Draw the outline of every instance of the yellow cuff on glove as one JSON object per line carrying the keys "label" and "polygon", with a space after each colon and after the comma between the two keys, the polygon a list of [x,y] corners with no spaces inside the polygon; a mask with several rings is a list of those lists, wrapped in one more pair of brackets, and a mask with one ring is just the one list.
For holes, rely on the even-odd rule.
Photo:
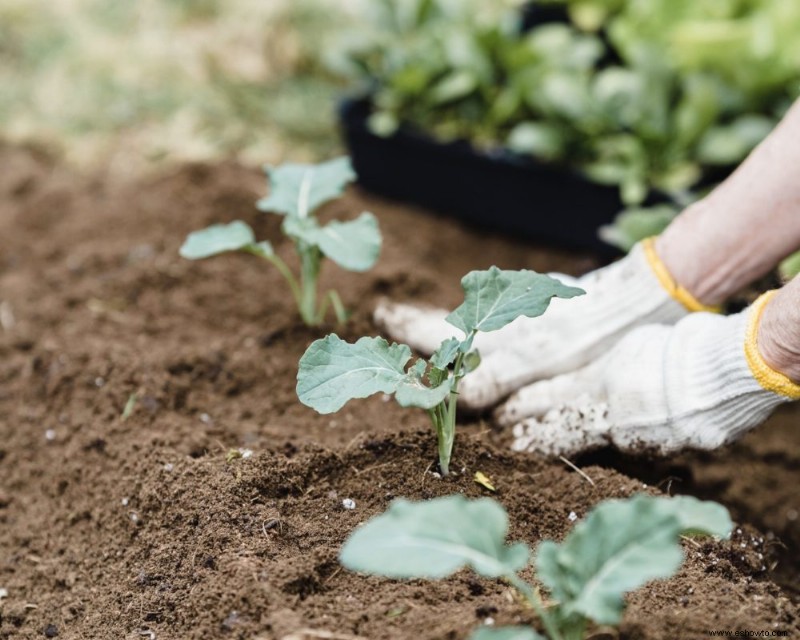
{"label": "yellow cuff on glove", "polygon": [[761,296],[751,307],[745,338],[745,353],[748,364],[755,379],[764,389],[793,400],[800,400],[800,386],[785,375],[771,368],[764,360],[759,350],[758,343],[758,333],[762,316],[767,305],[778,291],[770,291]]}
{"label": "yellow cuff on glove", "polygon": [[721,308],[704,305],[694,297],[691,293],[676,282],[658,255],[655,249],[655,237],[651,237],[641,242],[647,261],[663,288],[668,292],[670,296],[682,305],[690,312],[700,312],[721,313]]}

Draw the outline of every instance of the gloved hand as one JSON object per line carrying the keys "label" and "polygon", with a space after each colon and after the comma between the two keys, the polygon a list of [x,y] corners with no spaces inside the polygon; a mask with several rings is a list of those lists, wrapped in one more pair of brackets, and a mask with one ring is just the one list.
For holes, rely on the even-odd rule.
{"label": "gloved hand", "polygon": [[[706,309],[673,281],[656,254],[653,240],[638,244],[629,255],[620,261],[575,280],[556,275],[561,280],[585,290],[587,295],[568,300],[553,300],[547,312],[540,318],[520,318],[501,330],[477,335],[475,345],[482,357],[481,365],[461,382],[458,401],[464,406],[477,409],[493,405],[523,385],[580,368],[609,350],[627,333],[638,326],[656,323],[673,324],[691,312]],[[383,303],[374,312],[375,321],[395,340],[406,343],[426,355],[432,353],[442,341],[460,333],[445,321],[447,310],[421,308],[414,305]]]}
{"label": "gloved hand", "polygon": [[771,294],[767,294],[742,313],[727,317],[706,313],[692,314],[673,326],[653,325],[637,329],[620,341],[611,351],[583,369],[523,388],[496,411],[499,423],[514,426],[514,449],[540,452],[550,455],[567,455],[611,444],[624,451],[635,452],[650,450],[663,454],[685,448],[713,449],[736,439],[765,420],[776,407],[793,399],[800,399],[800,386],[768,366],[759,352],[757,342],[759,321]]}

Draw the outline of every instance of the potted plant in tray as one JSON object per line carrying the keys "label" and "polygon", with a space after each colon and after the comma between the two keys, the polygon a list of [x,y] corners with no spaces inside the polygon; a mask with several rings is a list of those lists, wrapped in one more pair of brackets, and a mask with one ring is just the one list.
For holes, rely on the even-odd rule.
{"label": "potted plant in tray", "polygon": [[[577,247],[601,247],[596,231],[605,226],[604,238],[622,249],[640,238],[633,236],[658,232],[680,208],[694,200],[735,166],[766,135],[800,90],[800,45],[794,35],[800,28],[800,8],[775,0],[744,5],[734,0],[711,3],[678,3],[668,0],[640,3],[600,0],[555,0],[521,8],[517,2],[487,3],[477,0],[409,0],[402,2],[373,1],[368,30],[349,40],[339,64],[359,88],[356,98],[345,102],[340,113],[344,132],[361,184],[374,191],[446,211],[483,225]],[[625,213],[619,224],[609,227],[621,210]]]}

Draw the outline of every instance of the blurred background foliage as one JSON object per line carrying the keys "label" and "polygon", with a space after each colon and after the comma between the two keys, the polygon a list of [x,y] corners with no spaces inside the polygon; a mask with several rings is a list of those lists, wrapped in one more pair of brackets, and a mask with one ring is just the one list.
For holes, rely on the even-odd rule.
{"label": "blurred background foliage", "polygon": [[[145,171],[174,161],[235,158],[250,165],[321,159],[342,151],[336,129],[336,102],[347,93],[366,96],[373,104],[370,128],[381,136],[406,126],[443,141],[465,139],[489,153],[517,153],[578,170],[597,182],[618,186],[627,209],[614,226],[602,230],[604,239],[625,249],[642,236],[658,232],[683,206],[699,197],[739,161],[768,133],[800,90],[800,0],[537,0],[538,9],[557,13],[558,20],[530,28],[530,3],[517,0],[4,0],[0,4],[0,140],[44,144],[75,165],[118,173]],[[669,197],[653,209],[647,198],[656,191]]]}
{"label": "blurred background foliage", "polygon": [[[507,149],[579,170],[595,182],[618,186],[624,203],[629,205],[628,226],[647,212],[640,207],[654,191],[669,196],[678,210],[738,163],[765,137],[800,92],[800,3],[777,0],[539,0],[538,7],[552,9],[543,21],[531,10],[527,25],[516,3],[469,0],[374,0],[370,31],[352,41],[347,57],[350,74],[374,104],[370,125],[378,135],[390,135],[402,126],[415,128],[444,141],[466,139],[490,152]],[[629,242],[618,234],[612,239],[621,246]],[[665,219],[662,205],[657,219]]]}
{"label": "blurred background foliage", "polygon": [[213,159],[232,155],[248,163],[279,162],[285,159],[312,159],[330,155],[339,149],[333,104],[343,89],[343,80],[329,71],[323,60],[333,41],[353,19],[352,3],[336,0],[7,0],[0,1],[0,138],[11,141],[43,143],[61,152],[68,161],[87,167],[109,167],[120,171],[145,170],[172,160]]}
{"label": "blurred background foliage", "polygon": [[639,206],[653,187],[680,198],[703,178],[704,168],[735,165],[766,134],[800,90],[800,3],[781,0],[539,0],[538,5],[567,7],[570,19],[523,30],[520,0],[76,0],[4,0],[0,5],[0,133],[7,139],[56,141],[68,157],[83,160],[121,153],[153,161],[169,158],[212,158],[231,154],[256,162],[329,155],[336,148],[335,102],[350,87],[373,97],[372,130],[387,135],[404,123],[445,141],[462,137],[483,148],[506,148],[580,169],[596,181],[619,185],[625,202]]}

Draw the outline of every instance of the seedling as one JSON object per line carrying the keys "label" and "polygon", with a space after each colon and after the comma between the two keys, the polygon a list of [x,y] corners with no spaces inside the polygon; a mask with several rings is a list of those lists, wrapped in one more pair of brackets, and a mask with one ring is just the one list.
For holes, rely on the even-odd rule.
{"label": "seedling", "polygon": [[318,283],[323,257],[327,257],[344,269],[356,272],[367,271],[374,265],[379,255],[382,241],[375,215],[366,212],[349,222],[332,221],[323,227],[314,215],[322,205],[341,196],[346,185],[356,178],[347,157],[316,165],[290,164],[267,170],[271,187],[270,195],[256,203],[259,210],[284,216],[282,231],[293,243],[300,262],[299,276],[295,275],[284,260],[279,257],[268,240],[257,242],[252,227],[239,220],[226,224],[217,224],[190,234],[179,251],[182,257],[193,260],[206,258],[229,252],[249,253],[268,260],[276,267],[288,283],[303,321],[307,326],[317,326],[323,322],[330,305],[339,323],[346,321],[347,314],[338,293],[333,290],[326,292],[320,301]]}
{"label": "seedling", "polygon": [[323,414],[336,412],[353,398],[365,398],[377,393],[394,394],[396,401],[403,407],[419,407],[427,410],[438,438],[439,465],[442,475],[448,475],[455,434],[457,397],[460,380],[480,364],[480,355],[472,345],[477,333],[499,330],[520,316],[533,317],[543,315],[553,297],[571,298],[585,293],[580,289],[566,286],[551,277],[527,270],[506,271],[493,267],[488,270],[471,272],[462,279],[465,301],[445,319],[464,334],[464,339],[453,337],[444,341],[429,360],[419,359],[408,369],[407,366],[412,356],[411,348],[404,344],[390,343],[379,337],[364,337],[351,344],[332,334],[311,344],[300,360],[297,387],[298,396],[302,403]]}
{"label": "seedling", "polygon": [[[683,496],[670,498],[640,495],[624,500],[608,500],[595,507],[560,544],[546,540],[539,545],[535,559],[537,578],[548,591],[553,604],[545,605],[539,592],[517,575],[529,563],[530,549],[523,543],[505,545],[509,519],[502,505],[490,498],[469,500],[460,495],[413,503],[402,499],[394,501],[387,512],[370,520],[351,534],[340,553],[340,562],[350,570],[400,579],[442,579],[467,566],[486,578],[502,578],[509,582],[535,610],[550,640],[582,640],[590,623],[618,626],[624,609],[624,595],[650,581],[671,577],[684,561],[679,537],[688,534],[712,535],[727,539],[733,526],[727,510],[720,505]],[[470,640],[545,640],[530,627],[483,628],[473,634]]]}

